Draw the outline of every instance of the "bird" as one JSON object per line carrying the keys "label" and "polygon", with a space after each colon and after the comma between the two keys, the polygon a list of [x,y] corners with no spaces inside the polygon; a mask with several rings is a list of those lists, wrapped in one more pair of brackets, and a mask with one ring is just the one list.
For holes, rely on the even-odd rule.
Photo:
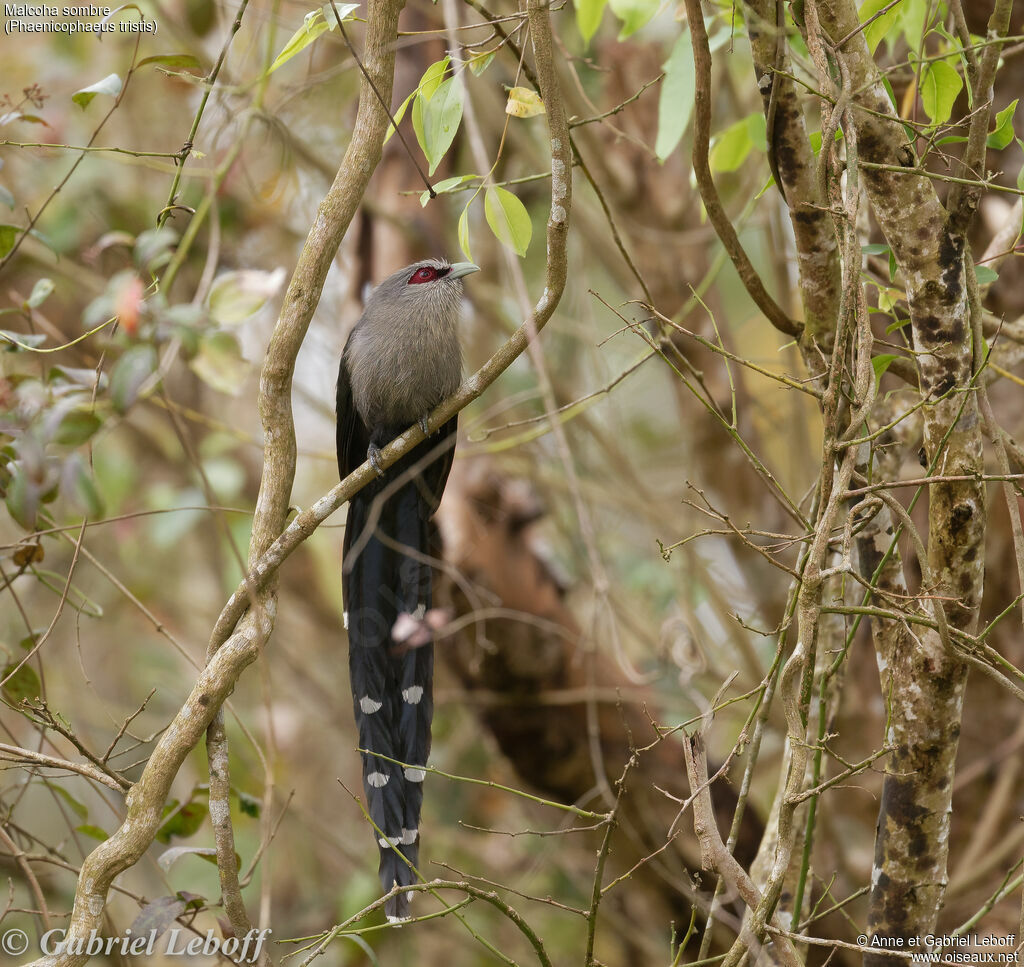
{"label": "bird", "polygon": [[[431,561],[438,556],[436,529],[432,524],[453,462],[457,415],[428,436],[428,414],[460,386],[463,359],[457,329],[463,292],[463,278],[480,270],[474,263],[431,258],[411,264],[389,275],[371,294],[343,349],[337,385],[337,460],[342,480],[368,459],[378,475],[349,502],[342,554],[342,586],[349,645],[349,670],[368,813],[376,829],[381,884],[384,892],[416,882],[423,783],[431,742],[433,655]],[[381,448],[416,423],[426,438],[386,470],[380,465]],[[404,891],[387,900],[384,910],[390,923],[408,920],[411,894]],[[414,635],[395,637],[396,624],[415,627]]]}

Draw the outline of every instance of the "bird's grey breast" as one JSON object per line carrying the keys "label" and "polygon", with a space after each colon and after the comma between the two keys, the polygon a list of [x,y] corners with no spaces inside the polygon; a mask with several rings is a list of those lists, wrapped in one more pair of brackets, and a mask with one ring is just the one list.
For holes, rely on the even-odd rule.
{"label": "bird's grey breast", "polygon": [[411,425],[457,389],[461,379],[461,350],[457,336],[460,287],[456,291],[430,298],[424,286],[406,286],[392,293],[375,291],[348,343],[345,354],[354,404],[367,427]]}

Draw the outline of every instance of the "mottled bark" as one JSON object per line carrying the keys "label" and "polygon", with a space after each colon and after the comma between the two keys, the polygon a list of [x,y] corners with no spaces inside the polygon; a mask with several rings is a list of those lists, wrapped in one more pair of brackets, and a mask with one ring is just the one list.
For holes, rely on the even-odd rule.
{"label": "mottled bark", "polygon": [[[833,43],[850,36],[836,53],[848,74],[861,160],[871,164],[896,166],[896,171],[863,166],[861,176],[880,226],[894,254],[906,284],[922,392],[934,401],[923,410],[925,456],[934,473],[970,474],[982,471],[982,446],[977,401],[972,389],[974,350],[968,318],[963,236],[953,228],[930,180],[914,175],[915,155],[896,116],[858,23],[856,7],[848,0],[831,0],[816,5],[822,27]],[[869,935],[885,937],[923,936],[934,929],[946,886],[952,787],[967,666],[945,647],[938,633],[926,631],[907,642],[894,642],[888,692],[892,705],[889,741],[894,747],[884,784],[877,835],[869,915]],[[922,590],[933,597],[922,605],[936,612],[944,607],[951,626],[966,631],[975,630],[983,585],[982,549],[985,530],[984,486],[972,482],[935,484],[929,489],[928,554],[921,567],[936,583]],[[866,957],[867,964],[887,963],[896,958],[874,953]]]}

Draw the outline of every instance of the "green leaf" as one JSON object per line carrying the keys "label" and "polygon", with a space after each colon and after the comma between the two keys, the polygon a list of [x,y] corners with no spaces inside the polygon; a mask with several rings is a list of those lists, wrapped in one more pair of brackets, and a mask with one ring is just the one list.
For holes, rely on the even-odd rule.
{"label": "green leaf", "polygon": [[[174,229],[165,226],[160,228],[147,230],[139,234],[135,241],[133,253],[136,263],[141,267],[154,271],[169,261],[172,256],[172,249],[177,242],[178,236]],[[110,288],[115,292],[119,292],[124,284],[124,278],[115,280]]]}
{"label": "green leaf", "polygon": [[280,289],[285,277],[285,269],[279,268],[272,272],[251,269],[231,271],[220,275],[213,283],[208,298],[210,316],[221,325],[236,325],[251,317]]}
{"label": "green leaf", "polygon": [[65,802],[79,818],[84,819],[88,817],[88,808],[68,793],[63,787],[51,782],[46,782],[45,785],[53,792],[65,801]]}
{"label": "green leaf", "polygon": [[575,0],[576,20],[577,25],[586,46],[589,46],[590,41],[600,25],[607,0]]}
{"label": "green leaf", "polygon": [[137,65],[137,69],[152,64],[173,68],[192,68],[201,69],[200,61],[194,56],[190,54],[166,54],[162,55],[154,55],[143,58]]}
{"label": "green leaf", "polygon": [[998,279],[998,273],[990,267],[985,265],[976,265],[975,270],[976,279],[979,285],[985,285],[994,282]]}
{"label": "green leaf", "polygon": [[53,442],[60,445],[73,446],[78,446],[84,443],[94,435],[102,425],[102,421],[91,409],[81,408],[75,408],[66,413],[57,428],[53,437]]}
{"label": "green leaf", "polygon": [[618,41],[623,41],[649,22],[657,12],[659,5],[659,0],[608,0],[610,8],[622,22],[622,27],[618,36]]}
{"label": "green leaf", "polygon": [[[432,186],[436,195],[442,194],[450,192],[450,190],[463,184],[463,183],[479,178],[474,174],[466,174],[444,179]],[[423,191],[420,195],[420,202],[422,207],[426,207],[431,198],[429,191]]]}
{"label": "green leaf", "polygon": [[927,64],[921,84],[921,98],[924,109],[933,125],[944,124],[949,120],[955,100],[963,86],[963,81],[958,72],[946,61],[942,60]]}
{"label": "green leaf", "polygon": [[82,511],[86,516],[92,519],[97,519],[103,515],[104,507],[103,501],[95,485],[93,478],[83,462],[76,454],[66,461],[62,474],[65,492]]}
{"label": "green leaf", "polygon": [[872,365],[874,372],[876,381],[880,380],[882,376],[893,362],[899,357],[895,354],[881,354],[872,358]]}
{"label": "green leaf", "polygon": [[488,67],[494,58],[496,52],[492,51],[481,51],[471,56],[467,62],[470,70],[476,76],[480,76]]}
{"label": "green leaf", "polygon": [[79,826],[75,827],[77,831],[85,835],[102,842],[109,838],[105,830],[95,825],[89,824],[84,824]]}
{"label": "green leaf", "polygon": [[318,9],[306,14],[302,25],[292,36],[275,59],[267,73],[272,73],[282,66],[317,39],[331,27],[323,17],[322,11]]}
{"label": "green leaf", "polygon": [[747,118],[743,118],[728,127],[718,135],[709,155],[709,160],[712,171],[725,172],[735,171],[741,166],[754,146],[751,136],[751,128]]}
{"label": "green leaf", "polygon": [[442,83],[450,62],[451,57],[447,56],[432,64],[426,69],[414,94],[412,113],[412,125],[418,142],[425,155],[427,154],[426,139],[424,128],[424,108],[436,92]]}
{"label": "green leaf", "polygon": [[260,818],[262,807],[262,801],[258,798],[242,791],[237,791],[240,811],[245,815],[254,818]]}
{"label": "green leaf", "polygon": [[869,243],[861,246],[861,253],[867,255],[874,255],[887,254],[890,250],[888,244],[882,243]]}
{"label": "green leaf", "polygon": [[189,366],[197,376],[213,388],[228,395],[238,395],[250,370],[249,364],[243,357],[238,342],[232,333],[220,331],[207,334],[202,340],[198,354],[189,362]]}
{"label": "green leaf", "polygon": [[526,118],[545,114],[546,110],[542,100],[536,92],[524,87],[514,87],[509,90],[505,113],[515,117]]}
{"label": "green leaf", "polygon": [[460,216],[458,224],[458,240],[460,248],[468,260],[472,261],[472,256],[470,252],[469,228],[468,219],[469,203],[467,203]]}
{"label": "green leaf", "polygon": [[115,72],[94,84],[79,90],[72,95],[72,101],[77,104],[84,110],[98,94],[117,97],[123,88],[123,84],[120,78]]}
{"label": "green leaf", "polygon": [[891,313],[900,301],[906,298],[905,293],[898,289],[889,287],[879,287],[878,296],[878,305],[880,310],[886,313]]}
{"label": "green leaf", "polygon": [[893,107],[898,114],[899,106],[894,89],[888,77],[884,75],[882,77],[882,83],[885,90]]}
{"label": "green leaf", "polygon": [[[933,25],[932,29],[945,39],[947,43],[945,49],[958,56],[962,71],[961,76],[965,77],[969,75],[970,67],[960,39],[949,32],[940,20]],[[972,85],[966,85],[966,93],[969,109],[973,111],[974,103]]]}
{"label": "green leaf", "polygon": [[[809,137],[809,142],[816,157],[820,154],[822,139],[822,132],[819,130],[810,132]],[[841,129],[837,129],[833,140],[838,143],[842,140],[842,133]]]}
{"label": "green leaf", "polygon": [[430,65],[422,76],[416,92],[428,101],[436,93],[444,79],[450,63],[450,56],[446,56],[440,60]]}
{"label": "green leaf", "polygon": [[2,687],[2,692],[5,697],[12,705],[16,705],[25,700],[31,701],[40,697],[41,693],[41,686],[39,678],[35,671],[27,663],[18,668],[16,663],[10,663],[0,673],[0,679],[8,679]]}
{"label": "green leaf", "polygon": [[[900,13],[898,4],[897,7],[874,20],[863,32],[870,52],[873,53],[881,41],[895,25]],[[866,22],[870,17],[889,4],[892,0],[865,0],[858,12],[858,16],[861,23]]]}
{"label": "green leaf", "polygon": [[746,120],[751,141],[752,146],[756,149],[762,152],[766,152],[767,148],[767,134],[766,129],[767,123],[764,114],[760,111],[756,111],[747,116]]}
{"label": "green leaf", "polygon": [[987,137],[987,147],[996,150],[1001,150],[1009,145],[1014,140],[1014,132],[1013,123],[1014,115],[1019,99],[1014,99],[1010,104],[996,115],[994,130]]}
{"label": "green leaf", "polygon": [[523,204],[512,192],[497,186],[487,187],[485,195],[485,215],[489,226],[498,240],[515,251],[521,257],[525,256],[532,234],[532,225],[528,212]]}
{"label": "green leaf", "polygon": [[900,29],[909,49],[919,56],[921,52],[919,48],[925,35],[925,16],[930,12],[933,18],[935,14],[929,4],[920,2],[905,2],[897,5],[896,9],[899,13]]}
{"label": "green leaf", "polygon": [[137,399],[141,387],[157,368],[157,353],[152,345],[137,345],[126,351],[116,365],[111,375],[110,394],[112,404],[118,413],[125,413]]}
{"label": "green leaf", "polygon": [[422,110],[422,137],[420,142],[429,164],[429,174],[432,175],[448,150],[460,126],[463,114],[464,90],[462,79],[456,75],[442,82],[433,95],[424,102]]}
{"label": "green leaf", "polygon": [[36,308],[43,303],[54,290],[55,286],[54,282],[48,278],[40,278],[34,285],[31,293],[25,304],[27,308]]}
{"label": "green leaf", "polygon": [[692,116],[695,90],[695,71],[692,48],[688,32],[684,30],[677,39],[669,57],[663,66],[666,75],[663,79],[659,98],[658,127],[655,149],[659,161],[664,162],[680,142]]}
{"label": "green leaf", "polygon": [[165,809],[165,815],[169,813],[169,817],[158,830],[156,837],[159,841],[165,843],[169,842],[172,836],[187,837],[197,832],[202,825],[208,813],[208,808],[206,804],[197,800],[193,800],[178,809],[176,801],[169,804]]}
{"label": "green leaf", "polygon": [[21,228],[17,226],[6,224],[0,224],[0,257],[6,256],[13,248]]}
{"label": "green leaf", "polygon": [[14,521],[26,530],[34,530],[41,497],[40,486],[29,479],[24,467],[20,462],[11,466],[11,476],[7,484],[5,502],[9,513]]}
{"label": "green leaf", "polygon": [[403,118],[412,99],[417,95],[418,91],[414,89],[405,99],[393,115],[394,123],[390,123],[382,144],[386,144],[394,134],[396,130],[396,125],[400,123]]}

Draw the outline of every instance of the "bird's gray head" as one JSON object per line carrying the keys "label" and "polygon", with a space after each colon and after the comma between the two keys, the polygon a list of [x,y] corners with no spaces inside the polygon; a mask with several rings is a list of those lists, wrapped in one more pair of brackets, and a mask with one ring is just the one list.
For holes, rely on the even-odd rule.
{"label": "bird's gray head", "polygon": [[478,267],[470,262],[450,263],[443,259],[426,259],[402,268],[384,280],[371,294],[366,304],[365,315],[371,317],[384,313],[397,325],[410,318],[422,319],[435,319],[439,322],[456,318],[463,289],[461,278],[478,271]]}

